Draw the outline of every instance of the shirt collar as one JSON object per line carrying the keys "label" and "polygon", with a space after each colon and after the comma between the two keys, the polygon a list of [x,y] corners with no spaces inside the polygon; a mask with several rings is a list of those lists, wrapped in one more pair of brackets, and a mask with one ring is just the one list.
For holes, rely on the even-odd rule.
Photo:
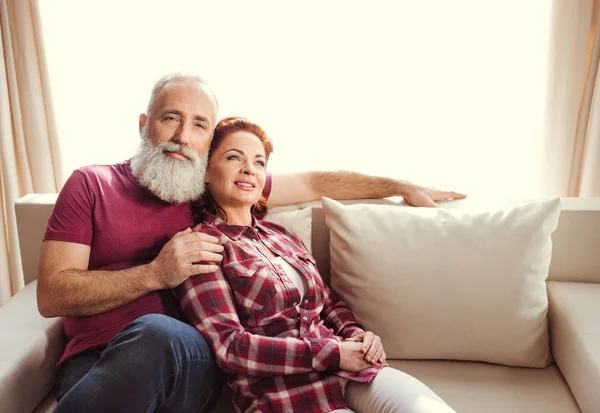
{"label": "shirt collar", "polygon": [[238,240],[246,229],[253,228],[267,234],[272,234],[271,230],[263,225],[261,221],[252,216],[252,225],[248,226],[229,224],[212,213],[205,211],[203,215],[202,221],[207,224],[214,226],[218,230],[232,240]]}

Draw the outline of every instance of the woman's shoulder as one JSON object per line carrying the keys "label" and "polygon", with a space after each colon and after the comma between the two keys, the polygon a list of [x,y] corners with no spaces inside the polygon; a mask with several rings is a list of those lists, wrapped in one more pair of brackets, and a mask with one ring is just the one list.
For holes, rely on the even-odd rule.
{"label": "woman's shoulder", "polygon": [[293,237],[297,237],[297,235],[292,231],[288,228],[282,225],[266,220],[259,220],[258,223],[262,226],[275,234],[280,235]]}
{"label": "woman's shoulder", "polygon": [[280,237],[288,242],[292,242],[294,245],[302,250],[306,250],[306,247],[300,237],[294,232],[288,228],[284,226],[270,221],[264,220],[260,220],[259,223],[265,228],[272,232],[273,235]]}

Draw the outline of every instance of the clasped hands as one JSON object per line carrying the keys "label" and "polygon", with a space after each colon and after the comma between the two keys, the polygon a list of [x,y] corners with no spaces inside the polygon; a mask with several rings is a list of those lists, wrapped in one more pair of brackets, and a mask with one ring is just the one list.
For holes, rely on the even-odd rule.
{"label": "clasped hands", "polygon": [[345,341],[339,343],[340,357],[340,369],[348,372],[357,373],[365,369],[374,365],[384,363],[386,359],[386,355],[380,337],[369,331],[355,335],[350,338],[346,338]]}

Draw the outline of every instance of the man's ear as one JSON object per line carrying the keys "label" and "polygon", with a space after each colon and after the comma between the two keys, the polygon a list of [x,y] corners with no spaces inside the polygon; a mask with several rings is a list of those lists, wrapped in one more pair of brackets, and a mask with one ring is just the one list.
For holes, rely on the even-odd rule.
{"label": "man's ear", "polygon": [[205,184],[208,184],[210,181],[210,177],[208,169],[205,173],[204,180]]}
{"label": "man's ear", "polygon": [[139,128],[140,134],[146,124],[147,120],[148,119],[146,114],[143,113],[139,115]]}

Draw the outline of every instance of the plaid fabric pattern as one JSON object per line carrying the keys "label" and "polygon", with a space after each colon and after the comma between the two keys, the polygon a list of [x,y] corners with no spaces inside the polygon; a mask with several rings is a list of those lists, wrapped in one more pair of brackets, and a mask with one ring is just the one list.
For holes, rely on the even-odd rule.
{"label": "plaid fabric pattern", "polygon": [[[174,291],[187,317],[206,338],[213,349],[219,367],[229,375],[229,384],[234,391],[234,408],[240,412],[326,412],[346,406],[343,391],[344,378],[361,382],[370,382],[385,364],[372,366],[357,374],[339,370],[340,355],[337,343],[364,331],[349,308],[323,281],[318,272],[315,261],[295,234],[283,227],[270,222],[254,220],[251,227],[230,225],[211,214],[206,214],[203,222],[194,229],[226,240],[220,270],[214,273],[191,277]],[[307,279],[308,287],[305,296],[301,298],[297,287],[278,263],[272,259],[273,255],[281,257]]]}

